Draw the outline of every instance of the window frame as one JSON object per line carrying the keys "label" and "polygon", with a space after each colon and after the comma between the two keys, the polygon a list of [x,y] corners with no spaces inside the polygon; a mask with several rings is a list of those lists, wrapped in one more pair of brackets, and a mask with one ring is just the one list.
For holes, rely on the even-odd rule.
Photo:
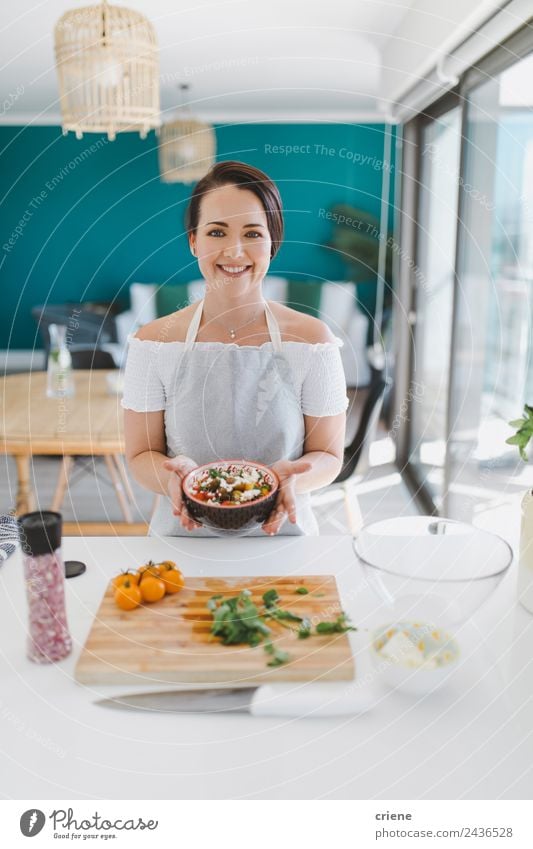
{"label": "window frame", "polygon": [[[468,118],[468,97],[476,88],[503,72],[533,52],[533,17],[510,37],[498,45],[473,67],[465,71],[455,86],[404,124],[400,165],[401,181],[399,227],[400,255],[411,257],[416,269],[420,255],[420,206],[421,142],[423,129],[453,109],[459,107],[461,128],[459,159],[459,179],[464,181],[466,158],[465,131]],[[417,291],[413,270],[404,262],[398,269],[398,297],[395,312],[395,321],[398,328],[396,382],[394,397],[394,413],[404,424],[396,434],[397,464],[408,487],[419,507],[429,514],[438,515],[439,509],[429,488],[423,481],[410,457],[412,442],[412,400],[408,388],[413,378],[414,362],[414,330],[417,314]],[[448,391],[446,421],[446,456],[444,466],[444,486],[441,512],[446,515],[451,471],[448,450],[452,427],[453,395],[456,379],[453,354],[457,331],[458,308],[457,287],[457,273],[461,266],[463,246],[460,232],[465,200],[464,192],[459,191],[456,215],[456,235],[453,277],[451,342],[449,356]]]}

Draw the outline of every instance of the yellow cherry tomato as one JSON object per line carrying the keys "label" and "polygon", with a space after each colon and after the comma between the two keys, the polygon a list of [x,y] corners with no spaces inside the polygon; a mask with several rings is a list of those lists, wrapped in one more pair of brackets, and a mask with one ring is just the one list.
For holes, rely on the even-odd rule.
{"label": "yellow cherry tomato", "polygon": [[168,568],[163,571],[161,577],[167,593],[172,594],[179,592],[184,586],[185,582],[183,574],[179,569],[173,568]]}
{"label": "yellow cherry tomato", "polygon": [[125,571],[114,577],[112,583],[115,588],[116,589],[123,585],[126,581],[130,581],[131,583],[138,584],[139,580],[139,575],[135,572]]}
{"label": "yellow cherry tomato", "polygon": [[132,610],[140,605],[142,598],[140,590],[136,583],[129,580],[127,580],[115,590],[114,598],[115,602],[120,609],[127,611]]}
{"label": "yellow cherry tomato", "polygon": [[144,576],[150,575],[154,577],[158,577],[160,573],[160,565],[156,564],[150,560],[148,563],[140,567],[137,572],[141,580]]}
{"label": "yellow cherry tomato", "polygon": [[143,577],[139,586],[140,591],[143,601],[150,603],[158,601],[164,597],[166,591],[165,584],[159,577],[148,575],[147,577]]}
{"label": "yellow cherry tomato", "polygon": [[160,570],[163,571],[163,569],[177,569],[176,563],[170,560],[166,560],[159,563]]}

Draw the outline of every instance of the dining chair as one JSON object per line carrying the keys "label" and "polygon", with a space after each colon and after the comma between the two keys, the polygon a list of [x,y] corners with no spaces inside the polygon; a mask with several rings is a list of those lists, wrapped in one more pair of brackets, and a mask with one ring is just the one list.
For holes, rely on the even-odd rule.
{"label": "dining chair", "polygon": [[99,370],[116,368],[115,360],[110,352],[96,347],[88,347],[72,346],[69,348],[71,356],[73,369],[90,369]]}
{"label": "dining chair", "polygon": [[[80,473],[89,472],[107,485],[111,484],[114,490],[125,521],[129,523],[134,522],[131,508],[135,506],[135,499],[122,456],[118,454],[106,455],[102,458],[88,457],[84,455],[62,455],[61,463],[52,504],[52,510],[59,511],[63,503],[67,487],[72,481],[71,475],[77,469]],[[73,369],[98,370],[116,368],[115,362],[110,352],[101,349],[75,346],[70,348]],[[96,469],[96,460],[101,460],[105,462],[110,480],[101,476]]]}

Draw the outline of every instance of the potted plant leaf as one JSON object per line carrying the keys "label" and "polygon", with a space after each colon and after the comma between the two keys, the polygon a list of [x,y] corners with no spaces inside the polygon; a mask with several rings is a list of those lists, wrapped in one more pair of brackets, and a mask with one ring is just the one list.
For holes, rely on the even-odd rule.
{"label": "potted plant leaf", "polygon": [[[530,488],[524,495],[521,505],[521,525],[518,588],[518,597],[520,602],[529,612],[533,613],[533,492]],[[533,435],[533,407],[526,404],[522,418],[514,420],[508,423],[516,430],[515,434],[507,439],[506,443],[518,447],[521,458],[527,462],[529,458],[526,450]]]}
{"label": "potted plant leaf", "polygon": [[[378,277],[378,262],[380,239],[380,223],[378,218],[370,213],[347,204],[337,204],[330,209],[331,217],[334,224],[332,235],[326,246],[337,251],[346,266],[346,279],[357,284],[357,297],[362,311],[372,319],[375,314]],[[389,236],[386,246],[384,309],[384,325],[386,324],[392,301],[392,275],[393,241]],[[369,346],[373,344],[373,323],[370,319],[367,342]]]}

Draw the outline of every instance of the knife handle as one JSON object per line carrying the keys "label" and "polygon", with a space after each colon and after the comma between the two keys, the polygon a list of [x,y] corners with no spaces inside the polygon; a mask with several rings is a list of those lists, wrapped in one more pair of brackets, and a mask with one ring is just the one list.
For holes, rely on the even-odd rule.
{"label": "knife handle", "polygon": [[305,718],[348,716],[363,713],[372,707],[375,700],[369,687],[355,686],[354,682],[340,683],[303,683],[294,682],[289,684],[261,685],[252,697],[250,711],[253,716],[263,716]]}

